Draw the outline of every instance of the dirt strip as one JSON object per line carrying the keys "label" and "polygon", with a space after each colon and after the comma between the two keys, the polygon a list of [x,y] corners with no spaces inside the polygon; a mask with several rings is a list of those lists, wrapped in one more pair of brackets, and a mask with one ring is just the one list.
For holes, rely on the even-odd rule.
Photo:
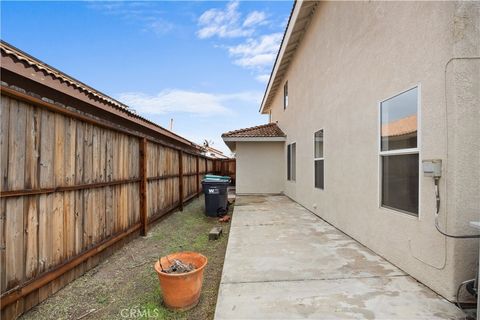
{"label": "dirt strip", "polygon": [[[203,213],[203,196],[186,205],[183,212],[174,212],[151,229],[146,237],[140,237],[127,244],[108,259],[24,315],[21,319],[170,319],[213,319],[229,231],[229,223],[221,223],[215,218],[208,218]],[[159,257],[178,251],[197,251],[207,256],[209,262],[205,270],[203,288],[200,303],[193,309],[186,312],[173,312],[163,307],[157,275],[152,266]],[[208,234],[211,228],[220,225],[223,229],[223,234],[218,240],[208,241]]]}

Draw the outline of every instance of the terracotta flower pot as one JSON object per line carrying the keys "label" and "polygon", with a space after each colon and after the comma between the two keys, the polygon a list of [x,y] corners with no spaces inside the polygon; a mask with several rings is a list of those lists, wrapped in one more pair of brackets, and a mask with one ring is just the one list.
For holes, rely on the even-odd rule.
{"label": "terracotta flower pot", "polygon": [[171,254],[166,257],[161,258],[161,264],[164,270],[171,266],[173,259],[177,259],[186,264],[190,263],[195,266],[195,270],[187,273],[180,274],[166,273],[161,271],[160,261],[156,262],[154,266],[158,276],[163,296],[164,303],[168,308],[176,310],[187,310],[195,307],[198,303],[202,286],[204,269],[207,264],[207,258],[201,254],[193,252],[181,252]]}

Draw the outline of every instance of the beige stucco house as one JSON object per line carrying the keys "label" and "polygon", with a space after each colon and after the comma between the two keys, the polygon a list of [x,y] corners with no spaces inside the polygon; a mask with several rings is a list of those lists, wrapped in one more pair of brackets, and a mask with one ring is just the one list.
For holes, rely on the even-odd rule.
{"label": "beige stucco house", "polygon": [[[438,204],[438,224],[441,231],[456,235],[474,234],[469,222],[480,218],[480,2],[318,2],[296,1],[260,109],[261,114],[269,114],[270,124],[225,133],[222,137],[237,157],[237,193],[283,193],[399,267],[449,300],[454,300],[458,284],[474,277],[478,258],[479,239],[456,239],[444,236],[435,228],[435,218]],[[439,162],[423,162],[430,159],[441,160],[441,177],[433,179],[431,170]],[[439,204],[436,200],[435,179],[439,186]]]}

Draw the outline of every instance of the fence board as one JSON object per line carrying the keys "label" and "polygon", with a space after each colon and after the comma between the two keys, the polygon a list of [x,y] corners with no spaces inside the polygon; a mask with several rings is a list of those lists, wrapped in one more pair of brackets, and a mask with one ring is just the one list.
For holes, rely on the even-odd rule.
{"label": "fence board", "polygon": [[51,230],[49,230],[49,214],[51,211],[49,204],[48,198],[52,197],[52,195],[40,195],[39,198],[39,233],[38,240],[39,244],[39,257],[38,272],[40,273],[46,271],[49,261],[49,252],[51,248],[51,243],[50,238],[51,234]]}
{"label": "fence board", "polygon": [[64,199],[62,193],[56,193],[52,195],[53,203],[53,212],[51,212],[51,229],[48,231],[52,233],[52,246],[53,254],[51,258],[51,262],[49,268],[55,265],[59,264],[64,260],[63,233],[63,221]]}
{"label": "fence board", "polygon": [[75,158],[76,154],[76,121],[73,119],[65,118],[65,139],[64,152],[65,150],[64,159],[65,181],[64,185],[71,186],[75,185],[75,166],[76,162]]}
{"label": "fence board", "polygon": [[64,205],[63,212],[64,217],[63,226],[64,232],[63,237],[64,235],[64,250],[65,258],[68,259],[72,257],[75,253],[75,194],[74,190],[69,192],[64,192],[64,202],[63,200]]}
{"label": "fence board", "polygon": [[84,145],[83,143],[84,148],[83,155],[83,183],[93,183],[93,126],[90,124],[86,124],[85,126]]}
{"label": "fence board", "polygon": [[0,180],[0,190],[2,191],[7,190],[8,172],[8,153],[9,133],[10,125],[9,127],[10,117],[10,98],[2,95],[0,102],[1,103],[0,110],[0,171],[1,175]]}
{"label": "fence board", "polygon": [[[5,237],[6,219],[6,199],[0,199],[0,247],[5,248],[6,241]],[[6,291],[6,249],[1,249],[0,252],[0,289],[2,293]]]}
{"label": "fence board", "polygon": [[26,121],[25,144],[26,151],[25,166],[25,189],[33,189],[38,188],[39,184],[38,179],[38,174],[39,170],[38,166],[39,162],[40,143],[39,116],[39,110],[31,106],[25,105],[26,111]]}
{"label": "fence board", "polygon": [[14,198],[12,199],[7,199],[6,204],[5,236],[6,266],[5,265],[6,274],[6,289],[8,290],[20,284],[24,279],[24,271],[25,267],[23,250],[24,252],[24,235],[23,228],[24,224],[23,220],[24,216],[23,210],[24,202],[24,198]]}
{"label": "fence board", "polygon": [[25,249],[24,247],[25,255],[25,277],[28,279],[32,278],[37,275],[38,269],[38,196],[26,197],[25,202]]}
{"label": "fence board", "polygon": [[26,108],[22,105],[24,104],[14,100],[10,100],[10,121],[9,128],[10,126],[8,158],[8,177],[7,184],[9,190],[16,189],[24,189],[25,161],[25,137],[26,115]]}
{"label": "fence board", "polygon": [[65,139],[65,119],[62,115],[56,114],[54,118],[55,124],[55,135],[54,158],[54,166],[55,186],[65,185],[65,176],[64,165],[65,151],[64,147]]}
{"label": "fence board", "polygon": [[82,184],[84,180],[84,165],[83,167],[84,159],[84,147],[85,139],[84,135],[85,131],[85,123],[77,122],[76,125],[76,133],[75,140],[76,138],[75,147],[75,184]]}

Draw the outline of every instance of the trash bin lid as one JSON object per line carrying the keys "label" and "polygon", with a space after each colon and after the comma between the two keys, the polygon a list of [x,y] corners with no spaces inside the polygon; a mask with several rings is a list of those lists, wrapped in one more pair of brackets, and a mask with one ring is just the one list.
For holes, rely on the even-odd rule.
{"label": "trash bin lid", "polygon": [[229,179],[231,177],[227,176],[223,176],[210,174],[206,174],[205,177],[206,178],[225,178]]}
{"label": "trash bin lid", "polygon": [[210,178],[208,179],[204,179],[203,178],[202,183],[224,183],[229,184],[230,182],[230,180],[220,179],[214,179]]}
{"label": "trash bin lid", "polygon": [[202,179],[202,183],[222,183],[229,184],[231,180],[230,181],[230,177],[224,176],[219,176],[207,175]]}
{"label": "trash bin lid", "polygon": [[212,180],[216,181],[221,180],[226,181],[230,181],[230,177],[228,176],[223,176],[208,174],[206,174],[203,180]]}

